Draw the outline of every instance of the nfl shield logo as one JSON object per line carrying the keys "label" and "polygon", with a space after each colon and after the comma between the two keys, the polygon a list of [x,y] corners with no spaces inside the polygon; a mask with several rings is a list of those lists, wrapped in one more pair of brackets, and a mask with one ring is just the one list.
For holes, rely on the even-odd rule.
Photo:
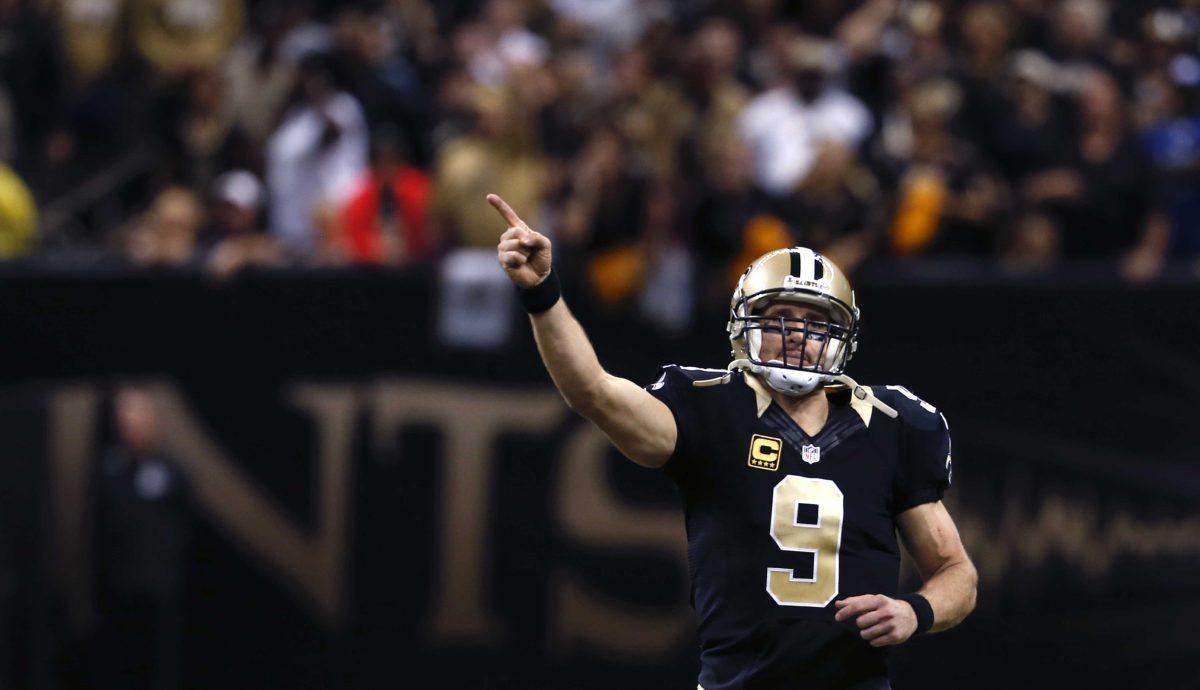
{"label": "nfl shield logo", "polygon": [[814,464],[820,460],[820,447],[813,445],[804,445],[802,448],[802,457],[803,461],[810,464]]}

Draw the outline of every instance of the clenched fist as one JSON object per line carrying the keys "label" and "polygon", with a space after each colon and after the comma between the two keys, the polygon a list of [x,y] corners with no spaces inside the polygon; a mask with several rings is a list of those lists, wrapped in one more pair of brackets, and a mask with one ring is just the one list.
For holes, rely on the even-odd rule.
{"label": "clenched fist", "polygon": [[917,617],[911,605],[906,601],[894,599],[883,595],[862,595],[847,598],[835,602],[836,613],[835,620],[842,621],[855,618],[861,637],[873,647],[879,647],[899,644],[910,638],[917,629]]}
{"label": "clenched fist", "polygon": [[498,260],[512,282],[520,288],[531,288],[542,282],[551,271],[551,242],[547,237],[531,229],[511,208],[505,201],[495,194],[489,194],[486,199],[500,214],[509,226],[501,236],[497,246]]}

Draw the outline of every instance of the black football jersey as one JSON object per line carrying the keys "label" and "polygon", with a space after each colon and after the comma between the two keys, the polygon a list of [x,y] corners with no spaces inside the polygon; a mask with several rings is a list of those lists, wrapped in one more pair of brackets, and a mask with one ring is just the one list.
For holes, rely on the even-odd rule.
{"label": "black football jersey", "polygon": [[830,393],[830,413],[820,434],[810,438],[769,395],[764,384],[751,374],[735,373],[726,384],[698,388],[693,382],[719,377],[724,371],[671,365],[646,389],[670,408],[678,429],[675,451],[663,468],[680,489],[685,505],[692,604],[700,620],[701,663],[700,686],[706,690],[808,690],[849,687],[886,677],[885,653],[862,640],[853,621],[835,622],[833,601],[862,594],[897,595],[900,559],[895,517],[911,507],[939,500],[951,481],[950,438],[943,415],[902,387],[872,387],[873,393],[900,413],[894,420],[842,390]]}

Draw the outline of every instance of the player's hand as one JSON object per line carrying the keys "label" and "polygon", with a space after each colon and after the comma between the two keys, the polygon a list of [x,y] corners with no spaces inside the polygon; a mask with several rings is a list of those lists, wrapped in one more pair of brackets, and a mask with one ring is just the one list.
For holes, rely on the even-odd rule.
{"label": "player's hand", "polygon": [[861,637],[875,647],[880,647],[899,644],[910,638],[916,630],[917,626],[916,614],[911,605],[905,601],[893,599],[883,595],[861,595],[836,601],[836,620],[843,621],[855,618]]}
{"label": "player's hand", "polygon": [[501,236],[497,249],[499,262],[512,282],[522,288],[530,288],[536,286],[551,272],[551,242],[547,237],[531,229],[513,210],[505,201],[495,194],[489,194],[486,199],[500,214],[508,224],[508,228]]}

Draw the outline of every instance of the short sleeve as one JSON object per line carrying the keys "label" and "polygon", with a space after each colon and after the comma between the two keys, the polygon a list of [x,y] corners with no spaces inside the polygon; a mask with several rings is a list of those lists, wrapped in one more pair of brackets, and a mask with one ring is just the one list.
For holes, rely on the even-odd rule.
{"label": "short sleeve", "polygon": [[659,377],[645,388],[651,395],[666,405],[674,417],[677,432],[675,450],[661,469],[678,482],[686,472],[688,464],[687,460],[695,447],[695,415],[693,401],[693,381],[678,365],[666,365],[661,368]]}
{"label": "short sleeve", "polygon": [[951,443],[948,424],[944,415],[934,407],[904,389],[895,387],[900,392],[893,404],[900,413],[900,431],[898,464],[894,489],[894,513],[899,513],[921,504],[939,501],[951,484],[952,476]]}

